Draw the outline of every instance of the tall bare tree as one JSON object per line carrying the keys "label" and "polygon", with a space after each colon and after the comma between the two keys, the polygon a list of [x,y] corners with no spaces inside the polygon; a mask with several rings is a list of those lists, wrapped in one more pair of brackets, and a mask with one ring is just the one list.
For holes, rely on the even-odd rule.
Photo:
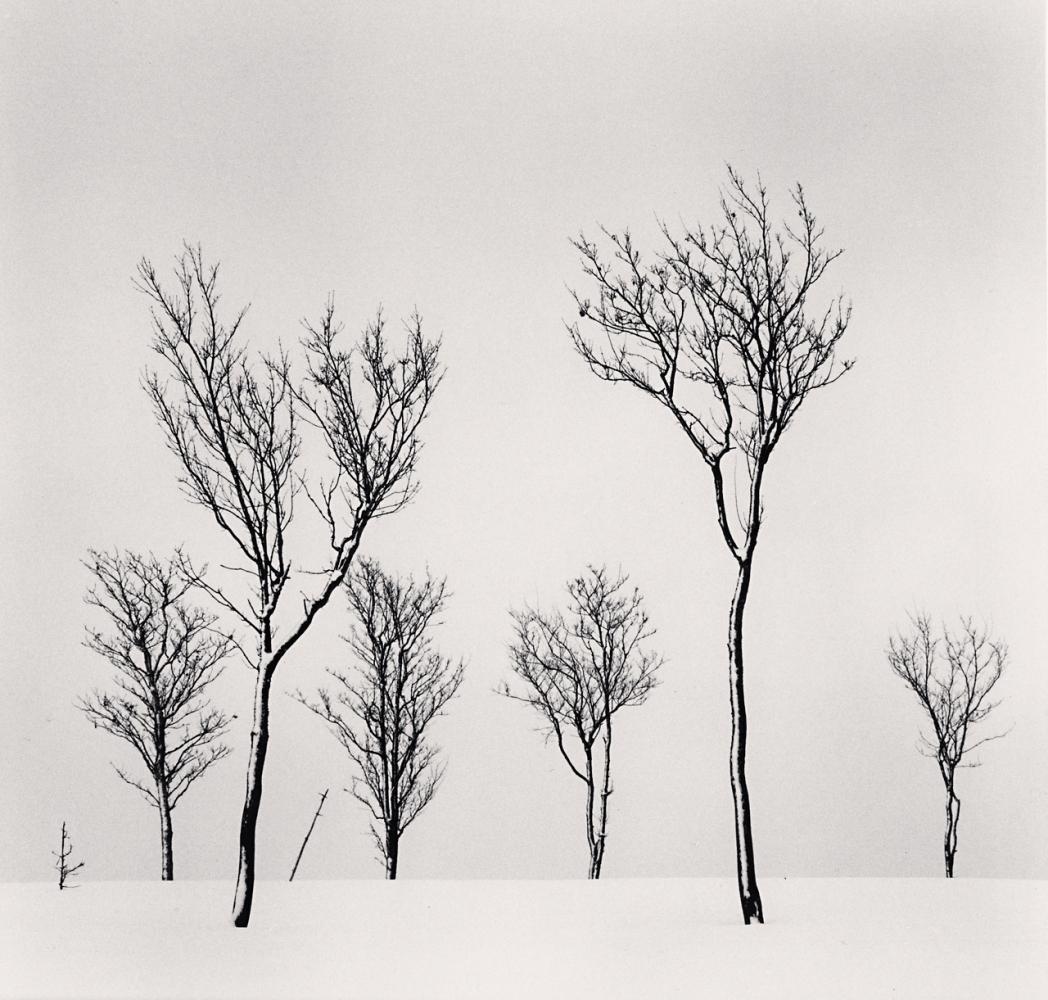
{"label": "tall bare tree", "polygon": [[372,815],[371,831],[383,860],[387,879],[397,878],[400,837],[433,798],[445,769],[428,737],[430,725],[456,693],[463,679],[463,664],[454,664],[433,649],[431,632],[445,603],[445,581],[427,576],[422,582],[390,576],[374,561],[364,559],[347,581],[346,590],[356,625],[347,641],[361,668],[355,676],[329,669],[338,686],[334,694],[323,688],[314,702],[297,693],[297,699],[327,723],[360,773],[353,781],[352,793]]}
{"label": "tall bare tree", "polygon": [[[640,646],[653,635],[639,590],[629,590],[627,576],[610,577],[605,568],[591,568],[567,584],[570,601],[567,617],[560,610],[547,614],[531,609],[513,613],[517,641],[511,646],[512,668],[523,685],[517,690],[504,683],[500,692],[539,711],[566,764],[586,786],[586,833],[590,856],[588,876],[593,880],[600,877],[605,852],[609,797],[612,793],[611,764],[613,717],[621,708],[642,704],[654,687],[661,658]],[[569,750],[573,737],[579,747]]]}
{"label": "tall bare tree", "polygon": [[115,671],[111,692],[94,691],[78,704],[95,726],[130,744],[144,765],[149,779],[144,782],[114,765],[117,774],[159,811],[161,847],[161,879],[172,880],[174,871],[172,811],[190,786],[230,750],[222,741],[228,724],[227,717],[208,702],[207,689],[219,676],[234,645],[231,639],[214,631],[217,617],[189,604],[186,595],[192,584],[179,573],[175,562],[118,551],[110,553],[91,550],[85,564],[95,579],[85,601],[106,614],[109,631],[88,628],[85,645],[106,659]]}
{"label": "tall bare tree", "polygon": [[[371,520],[398,510],[414,496],[420,443],[417,433],[441,378],[438,341],[425,341],[417,313],[407,325],[407,348],[402,355],[390,350],[381,313],[367,327],[355,348],[343,350],[330,299],[317,325],[305,324],[306,377],[303,385],[294,383],[288,354],[254,359],[242,342],[243,309],[227,323],[219,319],[218,265],[205,265],[200,249],[187,246],[176,268],[174,290],[166,290],[151,262],[141,260],[136,285],[151,298],[155,348],[169,374],[147,373],[145,383],[168,446],[182,466],[181,484],[189,500],[206,508],[232,545],[236,560],[232,567],[248,593],[207,582],[185,557],[185,572],[253,634],[254,647],[241,650],[256,674],[252,729],[239,840],[239,871],[233,909],[234,925],[247,926],[253,901],[256,830],[269,737],[270,692],[275,671],[345,579]],[[292,562],[288,534],[299,493],[304,493],[324,522],[330,553],[324,565],[308,570]],[[324,443],[330,470],[327,478],[307,483],[300,459],[300,422],[313,426]],[[286,600],[293,570],[313,574],[309,595]]]}
{"label": "tall bare tree", "polygon": [[931,734],[921,733],[921,752],[936,760],[946,790],[946,821],[944,843],[945,877],[953,878],[960,808],[960,801],[955,792],[955,772],[959,766],[978,766],[978,762],[963,759],[975,749],[1004,735],[999,733],[969,741],[972,727],[983,721],[999,703],[989,699],[1007,664],[1008,651],[1005,644],[991,638],[987,630],[976,626],[971,618],[962,618],[959,631],[952,633],[944,626],[941,635],[935,635],[928,616],[921,614],[911,618],[912,631],[890,639],[887,655],[892,670],[915,694],[931,724]]}
{"label": "tall bare tree", "polygon": [[813,290],[841,251],[824,249],[822,232],[799,184],[792,192],[794,220],[775,225],[763,183],[752,190],[730,166],[728,183],[720,198],[721,220],[707,227],[685,228],[678,237],[662,226],[663,248],[645,261],[628,233],[603,232],[610,244],[609,257],[581,234],[574,243],[596,300],[574,292],[580,318],[604,334],[598,342],[589,341],[576,322],[569,327],[576,349],[599,379],[631,386],[662,405],[710,470],[719,528],[738,571],[727,631],[731,720],[730,775],[735,814],[738,886],[744,922],[764,921],[757,882],[746,771],[747,722],[743,667],[743,624],[757,540],[763,520],[765,472],[775,448],[810,394],[836,381],[852,364],[837,359],[836,351],[850,318],[850,308],[838,297],[821,310],[814,307]]}

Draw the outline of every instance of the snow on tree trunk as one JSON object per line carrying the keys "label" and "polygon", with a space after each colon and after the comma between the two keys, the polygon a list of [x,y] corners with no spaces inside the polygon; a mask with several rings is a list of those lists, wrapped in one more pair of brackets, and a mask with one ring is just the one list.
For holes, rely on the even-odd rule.
{"label": "snow on tree trunk", "polygon": [[730,611],[728,647],[732,731],[730,751],[730,776],[734,807],[737,862],[737,881],[744,921],[747,925],[753,920],[763,924],[762,903],[757,885],[751,827],[749,796],[745,773],[747,727],[743,677],[743,617],[750,583],[751,557],[747,557],[740,564],[737,583]]}
{"label": "snow on tree trunk", "polygon": [[163,780],[157,780],[157,801],[160,820],[161,857],[162,865],[161,878],[164,882],[173,880],[173,838],[172,815],[166,784]]}
{"label": "snow on tree trunk", "polygon": [[945,873],[947,878],[953,878],[954,872],[954,863],[957,846],[957,828],[959,820],[960,806],[960,800],[955,796],[952,775],[947,785],[946,820],[946,828],[944,844]]}
{"label": "snow on tree trunk", "polygon": [[262,779],[269,739],[269,695],[275,664],[266,660],[260,665],[256,690],[244,803],[240,828],[238,876],[233,909],[233,924],[238,927],[246,927],[249,923],[252,905],[255,873],[256,830],[262,795]]}

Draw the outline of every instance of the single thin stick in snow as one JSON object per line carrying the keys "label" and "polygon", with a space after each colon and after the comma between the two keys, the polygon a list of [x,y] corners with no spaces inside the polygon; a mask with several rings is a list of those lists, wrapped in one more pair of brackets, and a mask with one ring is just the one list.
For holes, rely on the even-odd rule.
{"label": "single thin stick in snow", "polygon": [[325,789],[320,797],[320,801],[297,856],[288,881],[293,881],[306,846],[315,826],[317,820],[321,814],[321,810],[326,799],[329,789]]}

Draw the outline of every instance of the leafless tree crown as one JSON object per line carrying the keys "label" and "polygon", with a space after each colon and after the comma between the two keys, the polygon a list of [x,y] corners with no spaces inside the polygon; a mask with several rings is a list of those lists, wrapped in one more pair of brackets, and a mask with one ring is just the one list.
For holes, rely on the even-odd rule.
{"label": "leafless tree crown", "polygon": [[387,575],[375,561],[363,560],[347,580],[346,591],[356,627],[346,639],[359,666],[355,674],[328,670],[337,685],[333,692],[321,689],[315,702],[298,694],[297,699],[326,722],[359,771],[351,792],[369,811],[373,820],[371,831],[393,878],[400,837],[432,799],[445,769],[429,736],[430,725],[460,688],[464,668],[435,651],[431,635],[445,602],[445,582],[428,576],[420,582]]}
{"label": "leafless tree crown", "polygon": [[319,325],[307,325],[306,349],[309,360],[308,383],[314,391],[298,394],[310,421],[321,430],[337,470],[334,480],[321,488],[314,501],[334,534],[337,521],[331,506],[337,494],[355,518],[380,516],[397,511],[415,495],[417,459],[421,444],[416,432],[441,376],[438,367],[439,342],[428,342],[423,338],[421,317],[415,312],[407,325],[408,351],[399,358],[391,357],[382,313],[369,323],[355,352],[343,351],[336,342],[341,328],[335,323],[333,301],[329,301]]}
{"label": "leafless tree crown", "polygon": [[888,658],[892,670],[912,691],[922,706],[931,726],[931,731],[921,734],[922,750],[937,761],[941,769],[950,773],[959,766],[977,766],[977,762],[964,761],[965,756],[986,743],[1001,737],[1004,733],[971,738],[972,728],[986,719],[999,703],[990,697],[1007,664],[1008,650],[1003,642],[993,639],[985,628],[977,626],[971,618],[963,618],[957,631],[951,632],[945,625],[937,636],[927,615],[919,614],[911,619],[911,632],[890,638]]}
{"label": "leafless tree crown", "polygon": [[[610,256],[581,234],[574,242],[597,298],[573,292],[580,317],[602,331],[596,342],[586,337],[577,322],[569,328],[577,351],[601,380],[630,384],[664,405],[713,472],[719,524],[728,548],[740,560],[752,551],[761,516],[760,479],[770,454],[810,393],[836,381],[853,363],[837,359],[836,350],[850,319],[850,306],[838,298],[819,311],[812,302],[812,289],[841,252],[823,247],[823,234],[799,184],[792,193],[795,218],[775,226],[763,184],[752,191],[732,168],[720,202],[722,221],[704,228],[684,229],[678,237],[663,223],[664,248],[646,261],[628,233],[603,232],[610,245]],[[739,456],[749,484],[731,504],[725,494],[724,458],[734,453]]]}
{"label": "leafless tree crown", "polygon": [[[419,315],[412,317],[406,353],[392,354],[381,315],[366,328],[361,343],[352,350],[341,349],[332,299],[327,304],[319,325],[305,324],[304,348],[308,361],[304,383],[296,385],[287,353],[252,361],[239,335],[246,307],[225,324],[219,317],[218,265],[205,265],[201,249],[187,246],[176,270],[176,290],[166,291],[151,261],[141,261],[136,284],[153,301],[154,349],[167,364],[169,377],[149,372],[145,383],[169,448],[180,462],[182,488],[190,499],[209,510],[242,557],[237,569],[253,578],[253,597],[244,604],[230,598],[226,589],[211,585],[183,555],[183,570],[256,635],[260,650],[276,652],[278,660],[299,637],[344,578],[365,526],[372,518],[397,510],[413,495],[419,443],[417,432],[442,376],[438,361],[439,341],[424,341]],[[287,548],[287,535],[295,510],[295,498],[303,489],[327,525],[331,556],[321,594],[304,600],[300,620],[274,649],[273,618],[293,567]],[[300,466],[302,421],[318,427],[326,444],[331,473],[311,486]],[[249,664],[257,666],[257,653],[244,651]]]}
{"label": "leafless tree crown", "polygon": [[299,486],[296,467],[301,447],[290,385],[290,364],[285,354],[253,364],[238,336],[246,307],[226,325],[219,319],[218,265],[206,266],[199,248],[187,247],[176,269],[176,291],[166,291],[152,264],[145,259],[139,264],[137,285],[153,302],[154,350],[168,365],[170,378],[149,371],[145,383],[167,443],[181,466],[180,483],[189,499],[209,510],[256,576],[256,600],[246,609],[235,606],[213,587],[208,592],[254,631],[275,605],[290,573],[283,544]]}
{"label": "leafless tree crown", "polygon": [[566,615],[559,611],[545,613],[530,608],[514,613],[515,641],[511,647],[512,670],[523,684],[517,689],[503,683],[501,694],[534,707],[543,717],[567,764],[576,775],[585,780],[582,764],[571,757],[565,737],[575,735],[584,747],[593,745],[608,718],[623,707],[642,704],[656,684],[661,658],[641,646],[653,635],[640,591],[628,588],[627,576],[611,577],[605,568],[589,568],[588,572],[568,582],[570,605]]}
{"label": "leafless tree crown", "polygon": [[107,632],[88,627],[85,645],[106,659],[115,670],[110,691],[95,691],[81,700],[79,705],[93,724],[129,744],[146,767],[150,781],[145,783],[116,767],[118,775],[159,809],[163,797],[172,809],[196,779],[230,751],[221,741],[228,724],[227,717],[208,702],[207,690],[221,672],[232,645],[229,638],[216,631],[216,617],[190,604],[186,596],[191,584],[179,574],[176,564],[129,552],[91,552],[85,564],[96,581],[85,597],[88,604],[102,610],[109,624]]}

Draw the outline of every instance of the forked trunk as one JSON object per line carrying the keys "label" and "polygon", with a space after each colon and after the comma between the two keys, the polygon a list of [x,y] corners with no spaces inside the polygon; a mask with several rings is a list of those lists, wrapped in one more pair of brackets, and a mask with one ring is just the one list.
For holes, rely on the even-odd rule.
{"label": "forked trunk", "polygon": [[162,780],[157,780],[157,797],[160,822],[162,869],[161,877],[163,881],[173,880],[173,844],[172,813],[166,783]]}
{"label": "forked trunk", "polygon": [[957,828],[959,820],[960,802],[954,792],[952,775],[947,783],[946,822],[946,829],[944,843],[945,874],[947,878],[952,878],[954,874],[954,863],[957,846]]}
{"label": "forked trunk", "polygon": [[257,679],[252,730],[246,781],[245,797],[240,828],[238,876],[232,915],[235,927],[246,927],[249,923],[252,905],[255,874],[256,829],[262,794],[262,779],[269,738],[269,695],[274,665],[266,662],[261,665]]}
{"label": "forked trunk", "polygon": [[734,806],[738,888],[744,921],[748,925],[752,920],[763,924],[763,910],[756,879],[748,790],[745,773],[747,722],[744,692],[742,639],[743,635],[743,618],[750,582],[752,556],[748,556],[740,562],[738,578],[730,612],[728,646],[732,732],[730,752],[730,775]]}

